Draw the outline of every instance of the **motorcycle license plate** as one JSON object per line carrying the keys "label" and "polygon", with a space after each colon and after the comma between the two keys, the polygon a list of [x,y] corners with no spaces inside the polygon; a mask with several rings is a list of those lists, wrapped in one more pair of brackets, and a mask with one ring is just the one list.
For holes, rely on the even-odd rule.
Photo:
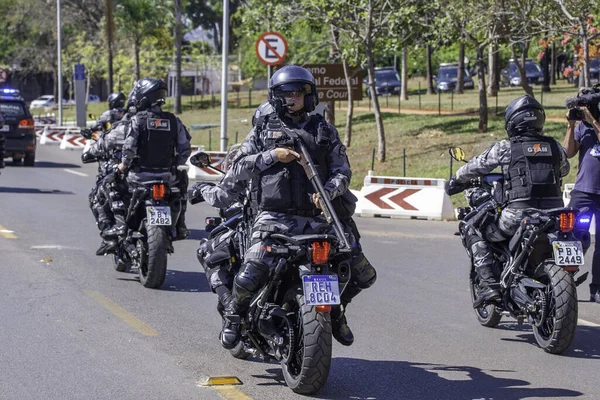
{"label": "motorcycle license plate", "polygon": [[166,206],[146,206],[147,216],[147,221],[148,225],[157,225],[164,226],[172,224],[171,213],[170,207]]}
{"label": "motorcycle license plate", "polygon": [[306,275],[302,277],[303,281],[303,290],[306,305],[314,306],[319,305],[336,305],[340,304],[340,299],[338,279],[337,275]]}
{"label": "motorcycle license plate", "polygon": [[584,265],[584,258],[582,246],[581,242],[577,241],[564,242],[558,241],[554,241],[552,245],[554,253],[554,258],[556,265],[561,266]]}

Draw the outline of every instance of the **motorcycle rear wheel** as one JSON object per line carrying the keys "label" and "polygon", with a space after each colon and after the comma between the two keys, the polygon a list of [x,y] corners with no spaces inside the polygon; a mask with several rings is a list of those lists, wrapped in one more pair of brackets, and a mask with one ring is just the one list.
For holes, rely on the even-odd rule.
{"label": "motorcycle rear wheel", "polygon": [[543,283],[548,284],[547,295],[546,319],[540,327],[533,326],[533,332],[538,345],[545,351],[552,354],[561,354],[570,346],[574,338],[578,319],[578,307],[576,286],[574,281],[572,275],[559,266],[552,264],[548,264],[544,267],[545,277],[538,279]]}
{"label": "motorcycle rear wheel", "polygon": [[151,288],[159,288],[163,284],[166,277],[169,240],[166,230],[161,226],[147,225],[144,223],[142,233],[146,235],[143,251],[140,252],[140,258],[139,276],[140,282],[144,287]]}
{"label": "motorcycle rear wheel", "polygon": [[[502,316],[497,310],[495,305],[487,305],[482,307],[474,309],[475,314],[480,324],[483,326],[492,328],[497,326],[501,320]],[[470,280],[471,298],[473,303],[477,297],[478,289],[477,283],[472,279]]]}
{"label": "motorcycle rear wheel", "polygon": [[331,363],[332,351],[332,331],[330,314],[317,312],[314,306],[307,306],[304,301],[303,293],[301,288],[292,288],[285,294],[283,304],[289,305],[286,309],[297,317],[293,324],[294,328],[293,353],[287,363],[281,362],[282,371],[287,385],[296,393],[307,395],[314,395],[324,386],[328,377]]}

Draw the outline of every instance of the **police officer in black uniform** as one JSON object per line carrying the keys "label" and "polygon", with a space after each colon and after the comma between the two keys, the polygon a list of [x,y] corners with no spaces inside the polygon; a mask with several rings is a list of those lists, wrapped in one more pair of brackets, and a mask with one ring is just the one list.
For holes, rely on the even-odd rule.
{"label": "police officer in black uniform", "polygon": [[467,233],[467,242],[478,277],[479,287],[478,297],[474,302],[474,307],[478,309],[483,303],[499,298],[500,294],[496,287],[499,271],[495,271],[493,251],[489,242],[500,242],[512,237],[516,231],[522,219],[530,214],[530,208],[549,209],[563,206],[561,185],[563,176],[567,175],[570,167],[564,150],[555,139],[543,136],[543,129],[545,121],[545,112],[541,104],[532,97],[527,95],[518,98],[511,102],[505,112],[505,129],[509,138],[496,143],[482,154],[472,159],[457,172],[446,184],[446,192],[450,195],[456,194],[464,190],[467,183],[473,178],[485,175],[500,167],[504,176],[503,197],[504,207],[497,223],[493,223],[475,230],[471,229]]}
{"label": "police officer in black uniform", "polygon": [[[253,121],[256,125],[243,143],[238,157],[220,185],[244,181],[249,183],[254,220],[250,247],[245,254],[243,265],[234,280],[232,298],[226,306],[226,315],[242,315],[246,311],[251,298],[265,283],[276,262],[275,257],[264,250],[270,239],[265,239],[267,232],[279,232],[292,235],[325,231],[329,228],[318,207],[318,198],[302,167],[296,162],[300,155],[289,146],[295,134],[301,137],[318,169],[326,193],[334,205],[344,199],[351,177],[351,172],[344,145],[340,142],[336,128],[326,123],[322,115],[309,115],[318,103],[318,95],[314,78],[309,71],[298,66],[288,65],[277,71],[270,80],[268,96],[273,112],[264,119]],[[354,338],[346,322],[344,306],[363,289],[370,287],[376,280],[375,270],[363,255],[354,232],[348,229],[350,240],[353,246],[352,259],[353,281],[342,297],[342,307],[338,307],[332,313],[333,334],[342,344],[351,345]],[[233,348],[239,339],[239,325],[226,319],[221,336],[222,345],[227,348]],[[202,187],[202,194],[209,199],[211,187]],[[259,109],[256,118],[260,117],[262,113]],[[339,219],[348,219],[341,215]],[[347,207],[350,212],[351,203]]]}
{"label": "police officer in black uniform", "polygon": [[182,209],[177,222],[174,240],[185,239],[189,234],[185,222],[186,203],[185,198],[188,182],[187,171],[178,171],[177,166],[185,164],[191,152],[190,136],[187,130],[178,117],[171,113],[163,111],[161,107],[165,102],[167,94],[167,84],[159,79],[145,78],[137,82],[134,87],[134,96],[136,114],[132,119],[122,150],[122,161],[118,167],[121,172],[129,171],[127,179],[129,185],[136,185],[145,181],[154,180],[162,180],[173,186],[177,186],[180,190],[180,200],[173,207]]}
{"label": "police officer in black uniform", "polygon": [[104,130],[104,127],[107,122],[113,124],[118,121],[122,119],[125,113],[124,107],[126,99],[124,94],[121,92],[116,92],[109,95],[108,100],[109,109],[103,113],[92,127],[91,130],[95,131],[98,130]]}

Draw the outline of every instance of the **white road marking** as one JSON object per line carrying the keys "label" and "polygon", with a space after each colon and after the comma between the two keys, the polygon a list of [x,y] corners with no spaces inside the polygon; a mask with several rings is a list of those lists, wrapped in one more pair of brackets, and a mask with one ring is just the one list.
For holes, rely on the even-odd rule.
{"label": "white road marking", "polygon": [[4,230],[0,230],[0,233],[14,233],[14,231],[3,229]]}
{"label": "white road marking", "polygon": [[582,319],[578,319],[578,324],[583,326],[594,327],[600,327],[600,324],[598,324],[588,321]]}
{"label": "white road marking", "polygon": [[80,176],[86,176],[86,177],[90,175],[83,173],[76,171],[75,171],[68,169],[62,169],[66,172]]}
{"label": "white road marking", "polygon": [[57,245],[37,245],[35,246],[31,246],[30,249],[47,249],[66,250],[77,250],[80,248],[67,246]]}

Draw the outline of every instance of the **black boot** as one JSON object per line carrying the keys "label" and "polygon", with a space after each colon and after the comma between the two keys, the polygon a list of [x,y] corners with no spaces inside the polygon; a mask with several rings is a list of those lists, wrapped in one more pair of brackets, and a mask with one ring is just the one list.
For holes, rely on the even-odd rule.
{"label": "black boot", "polygon": [[332,327],[332,333],[335,339],[341,344],[345,346],[351,346],[354,341],[354,336],[352,332],[347,323],[345,315],[345,306],[343,311],[342,308],[343,306],[338,306],[331,311]]}
{"label": "black boot", "polygon": [[176,226],[176,238],[173,240],[184,240],[190,235],[190,231],[187,228],[185,221],[185,214],[186,213],[182,212],[179,217]]}
{"label": "black boot", "polygon": [[225,315],[223,319],[223,327],[220,336],[221,345],[226,349],[232,349],[236,346],[240,339],[240,328],[241,318],[237,302],[234,298],[225,305]]}
{"label": "black boot", "polygon": [[102,237],[107,238],[109,238],[121,236],[125,234],[127,230],[124,217],[119,215],[115,215],[115,223],[113,227],[102,232]]}
{"label": "black boot", "polygon": [[116,241],[109,240],[107,241],[103,240],[99,248],[97,249],[96,254],[98,256],[103,256],[109,254],[116,254],[117,245]]}
{"label": "black boot", "polygon": [[599,287],[596,285],[590,284],[590,302],[593,302],[600,303],[600,287]]}

